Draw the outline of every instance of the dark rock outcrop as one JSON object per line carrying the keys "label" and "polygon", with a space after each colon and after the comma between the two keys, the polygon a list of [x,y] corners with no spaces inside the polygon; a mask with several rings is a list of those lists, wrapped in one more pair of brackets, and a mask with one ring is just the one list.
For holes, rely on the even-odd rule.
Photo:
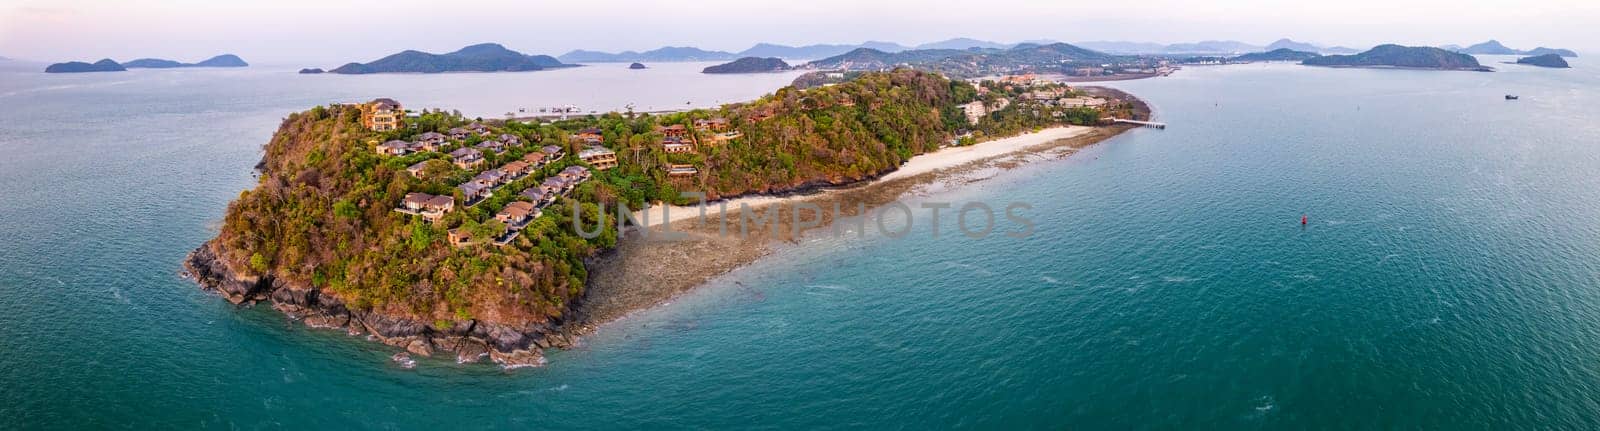
{"label": "dark rock outcrop", "polygon": [[636,70],[641,69],[646,69],[647,67],[643,64],[641,63],[635,62],[630,64],[628,68]]}

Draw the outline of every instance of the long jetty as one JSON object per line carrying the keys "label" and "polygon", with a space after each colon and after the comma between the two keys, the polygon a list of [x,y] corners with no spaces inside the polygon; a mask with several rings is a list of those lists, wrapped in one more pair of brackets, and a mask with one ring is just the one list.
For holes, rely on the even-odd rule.
{"label": "long jetty", "polygon": [[1130,124],[1146,127],[1160,129],[1165,129],[1167,124],[1157,122],[1143,121],[1127,119],[1113,119],[1113,123]]}

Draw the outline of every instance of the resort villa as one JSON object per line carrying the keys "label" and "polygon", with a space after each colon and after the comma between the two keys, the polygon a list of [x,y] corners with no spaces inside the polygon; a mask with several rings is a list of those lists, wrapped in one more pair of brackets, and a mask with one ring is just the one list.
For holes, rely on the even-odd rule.
{"label": "resort villa", "polygon": [[418,136],[416,143],[421,151],[439,151],[447,141],[447,137],[443,134],[436,132],[427,132]]}
{"label": "resort villa", "polygon": [[559,159],[564,156],[564,152],[561,147],[553,145],[549,145],[541,148],[541,150],[546,156],[547,160],[553,161]]}
{"label": "resort villa", "polygon": [[696,175],[699,171],[693,165],[679,164],[668,165],[668,173],[669,177],[687,177]]}
{"label": "resort villa", "polygon": [[542,187],[530,187],[522,192],[520,195],[529,199],[535,203],[535,205],[541,206],[545,205],[552,196],[544,191]]}
{"label": "resort villa", "polygon": [[449,153],[453,164],[462,169],[472,169],[484,163],[483,154],[476,149],[470,148],[461,148]]}
{"label": "resort villa", "polygon": [[531,219],[540,216],[540,210],[536,208],[534,204],[528,202],[516,201],[508,204],[500,211],[495,216],[496,219],[506,224],[510,229],[515,230],[523,228]]}
{"label": "resort villa", "polygon": [[398,140],[391,140],[377,146],[376,150],[378,154],[393,156],[400,156],[408,154],[415,148],[414,144],[406,141]]}
{"label": "resort villa", "polygon": [[606,170],[611,168],[617,166],[618,161],[616,153],[604,147],[591,146],[579,152],[578,157],[585,162],[597,170]]}
{"label": "resort villa", "polygon": [[498,169],[509,179],[519,179],[533,171],[533,166],[527,162],[520,160],[515,160],[504,165]]}
{"label": "resort villa", "polygon": [[668,126],[658,126],[655,130],[663,135],[663,136],[670,137],[682,138],[687,136],[688,130],[687,128],[680,124],[673,124]]}
{"label": "resort villa", "polygon": [[364,127],[374,131],[390,131],[400,129],[405,113],[400,103],[392,99],[386,98],[379,98],[365,104],[360,105],[361,121]]}
{"label": "resort villa", "polygon": [[480,201],[492,195],[491,188],[475,180],[462,184],[457,187],[462,194],[467,206],[472,206],[476,204]]}
{"label": "resort villa", "polygon": [[581,130],[574,135],[573,136],[573,140],[588,144],[603,144],[603,133],[600,128],[589,127]]}
{"label": "resort villa", "polygon": [[543,167],[546,159],[546,154],[542,152],[530,152],[523,156],[522,160],[535,168]]}
{"label": "resort villa", "polygon": [[489,140],[480,143],[475,147],[481,150],[492,152],[496,154],[504,153],[506,150],[506,145],[496,140]]}
{"label": "resort villa", "polygon": [[677,137],[668,137],[663,139],[662,143],[663,149],[666,153],[686,153],[694,151],[694,146]]}
{"label": "resort villa", "polygon": [[1092,97],[1075,97],[1073,98],[1063,98],[1058,101],[1059,106],[1066,108],[1104,108],[1108,102],[1104,99]]}
{"label": "resort villa", "polygon": [[454,198],[450,196],[437,196],[424,193],[408,193],[403,199],[401,208],[396,210],[404,213],[423,216],[428,222],[437,222],[447,213],[451,212],[454,208]]}
{"label": "resort villa", "polygon": [[726,130],[729,124],[726,119],[718,117],[719,118],[703,119],[698,119],[693,122],[695,128],[702,131],[720,132]]}
{"label": "resort villa", "polygon": [[565,179],[569,185],[575,185],[578,183],[588,179],[591,175],[588,169],[581,166],[568,166],[559,173],[558,176]]}

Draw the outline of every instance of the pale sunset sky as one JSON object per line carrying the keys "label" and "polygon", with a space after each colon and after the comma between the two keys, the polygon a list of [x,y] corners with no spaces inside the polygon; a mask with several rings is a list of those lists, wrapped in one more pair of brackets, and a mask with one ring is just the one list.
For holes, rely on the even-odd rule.
{"label": "pale sunset sky", "polygon": [[1069,42],[1107,40],[1167,43],[1233,39],[1263,45],[1284,36],[1302,42],[1363,48],[1390,42],[1412,45],[1471,44],[1494,38],[1513,48],[1556,47],[1600,53],[1600,0],[1470,1],[1402,0],[1283,1],[1242,0],[1050,1],[1014,0],[955,1],[939,0],[823,0],[768,2],[753,0],[656,1],[586,0],[582,1],[296,0],[0,0],[0,56],[45,62],[154,57],[194,62],[219,53],[234,53],[256,64],[336,66],[347,61],[369,61],[407,48],[443,53],[472,43],[497,42],[524,53],[558,55],[573,49],[614,51],[651,49],[666,45],[738,51],[760,41],[793,45],[880,40],[912,45],[961,36],[1007,43],[1042,38]]}

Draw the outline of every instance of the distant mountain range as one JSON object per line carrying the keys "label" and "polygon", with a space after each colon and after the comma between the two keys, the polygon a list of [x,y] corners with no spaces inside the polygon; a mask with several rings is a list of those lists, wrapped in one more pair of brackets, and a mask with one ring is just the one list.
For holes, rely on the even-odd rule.
{"label": "distant mountain range", "polygon": [[574,50],[556,57],[562,63],[602,63],[617,62],[621,63],[642,62],[716,61],[724,61],[736,59],[740,55],[723,51],[709,51],[691,47],[673,47],[669,46],[643,52],[627,51],[616,53],[582,50]]}
{"label": "distant mountain range", "polygon": [[1285,38],[1273,42],[1265,46],[1230,40],[1214,40],[1191,43],[1160,44],[1156,43],[1115,41],[1094,41],[1077,43],[1078,46],[1116,54],[1141,54],[1150,55],[1173,54],[1236,54],[1264,52],[1282,49],[1323,54],[1348,54],[1361,51],[1344,47],[1323,47],[1308,43],[1299,42]]}
{"label": "distant mountain range", "polygon": [[[892,42],[870,41],[857,44],[818,44],[795,46],[771,43],[758,43],[747,49],[737,52],[706,50],[693,47],[665,47],[643,52],[632,51],[610,52],[575,50],[557,57],[561,62],[570,63],[715,61],[728,61],[745,57],[775,57],[790,60],[821,59],[842,55],[863,48],[890,54],[907,51],[970,50],[1005,50],[1026,45],[1044,46],[1063,42],[1047,39],[1039,39],[1010,44],[963,37],[910,46]],[[1325,46],[1283,38],[1264,45],[1231,40],[1208,40],[1196,42],[1167,44],[1123,41],[1092,41],[1071,43],[1075,46],[1115,55],[1235,55],[1266,52],[1282,49],[1326,55],[1340,55],[1360,53],[1364,50],[1340,46]],[[1494,53],[1535,55],[1547,53],[1555,53],[1569,57],[1577,56],[1573,51],[1547,48],[1523,51],[1506,48],[1497,42],[1491,41],[1465,48],[1449,44],[1440,48],[1472,54],[1489,54]]]}
{"label": "distant mountain range", "polygon": [[1471,55],[1454,52],[1435,47],[1411,47],[1392,44],[1384,44],[1362,53],[1350,55],[1334,55],[1315,57],[1304,60],[1302,64],[1316,66],[1345,67],[1383,67],[1452,70],[1493,71],[1483,66]]}
{"label": "distant mountain range", "polygon": [[197,63],[183,63],[171,60],[162,59],[146,58],[137,59],[122,63],[125,68],[173,68],[196,67],[247,67],[249,64],[237,56],[232,54],[222,54]]}
{"label": "distant mountain range", "polygon": [[410,50],[387,56],[369,63],[349,63],[329,71],[327,73],[346,74],[399,73],[487,72],[507,72],[534,71],[575,66],[546,55],[526,55],[494,43],[485,43],[468,46],[443,55]]}
{"label": "distant mountain range", "polygon": [[1534,56],[1546,54],[1555,54],[1562,57],[1578,57],[1575,52],[1565,49],[1538,47],[1532,50],[1520,50],[1508,47],[1496,40],[1490,40],[1462,48],[1458,45],[1446,45],[1439,48],[1467,54],[1478,55],[1530,55]]}
{"label": "distant mountain range", "polygon": [[171,60],[148,58],[143,58],[129,61],[125,63],[118,63],[110,59],[103,59],[94,63],[89,63],[76,61],[52,64],[46,67],[45,72],[52,73],[113,72],[136,68],[182,68],[205,67],[247,67],[249,64],[234,54],[222,54],[197,63],[183,63]]}
{"label": "distant mountain range", "polygon": [[804,65],[805,68],[855,71],[888,69],[901,65],[909,65],[958,77],[1022,71],[1058,72],[1068,67],[1081,66],[1097,67],[1109,63],[1124,64],[1138,62],[1136,57],[1113,55],[1064,43],[1039,44],[1024,43],[1005,48],[972,47],[964,49],[943,48],[927,49],[915,49],[891,53],[868,48],[859,48],[840,55],[813,61]]}

